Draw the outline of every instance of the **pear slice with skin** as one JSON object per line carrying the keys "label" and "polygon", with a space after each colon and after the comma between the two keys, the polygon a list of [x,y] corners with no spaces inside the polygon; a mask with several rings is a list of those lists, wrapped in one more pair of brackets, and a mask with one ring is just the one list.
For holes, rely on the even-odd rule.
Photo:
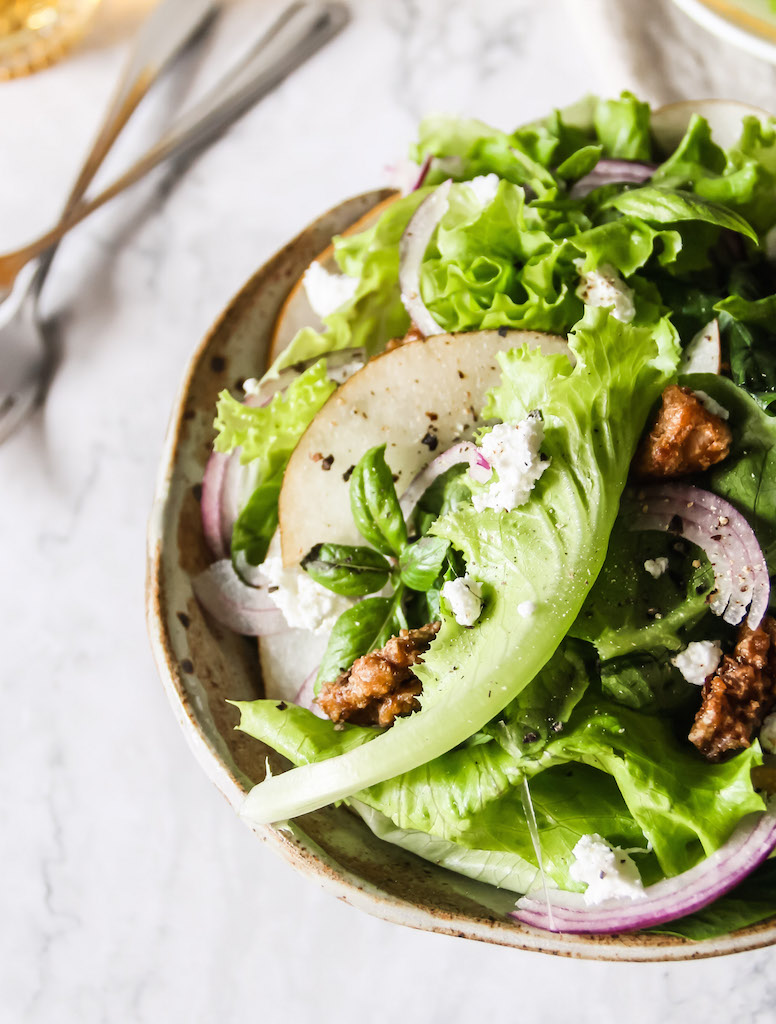
{"label": "pear slice with skin", "polygon": [[386,459],[394,474],[397,492],[401,495],[418,472],[434,458],[459,440],[471,438],[475,430],[483,425],[480,414],[488,390],[500,382],[497,354],[526,344],[547,353],[569,353],[566,339],[536,332],[495,330],[441,335],[405,344],[374,358],[351,377],[327,401],[303,435],[287,466],[279,501],[279,518],[283,560],[285,565],[297,564],[317,542],[352,544],[363,543],[352,519],[348,479],[353,467],[370,448],[386,443]]}

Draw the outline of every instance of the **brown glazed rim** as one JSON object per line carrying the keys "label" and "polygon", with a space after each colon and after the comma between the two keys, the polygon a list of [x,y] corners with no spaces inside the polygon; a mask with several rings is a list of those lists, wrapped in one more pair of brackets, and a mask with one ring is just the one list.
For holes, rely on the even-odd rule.
{"label": "brown glazed rim", "polygon": [[[249,656],[247,642],[207,619],[192,596],[190,579],[209,562],[200,529],[196,490],[212,437],[213,401],[219,388],[256,373],[255,361],[231,368],[232,378],[221,379],[230,353],[242,353],[240,338],[257,329],[269,345],[274,319],[288,293],[311,259],[326,247],[331,238],[392,193],[384,189],[348,199],[317,219],[259,269],[233,298],[192,357],[175,401],[164,447],[148,533],[146,596],[147,625],[155,661],[172,707],[198,762],[236,811],[253,782],[263,778],[267,761],[274,774],[288,766],[275,752],[233,730],[237,717],[224,698],[257,696],[257,662]],[[591,960],[658,962],[698,959],[765,947],[776,941],[776,921],[767,921],[720,938],[697,942],[659,934],[585,935],[554,934],[519,924],[505,915],[516,897],[494,887],[470,881],[377,839],[346,808],[326,808],[283,826],[251,826],[256,835],[273,846],[289,863],[348,903],[393,923],[522,949]],[[265,325],[249,329],[252,315]],[[262,321],[261,308],[266,299],[267,312]]]}

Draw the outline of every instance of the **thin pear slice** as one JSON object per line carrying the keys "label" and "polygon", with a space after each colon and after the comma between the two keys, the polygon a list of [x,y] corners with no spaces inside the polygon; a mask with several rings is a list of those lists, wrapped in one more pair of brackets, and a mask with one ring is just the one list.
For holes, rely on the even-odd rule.
{"label": "thin pear slice", "polygon": [[568,353],[567,341],[557,336],[517,330],[444,334],[402,345],[371,360],[336,391],[310,424],[288,463],[279,500],[279,515],[283,560],[286,565],[298,563],[315,544],[323,542],[362,544],[351,515],[348,478],[353,465],[372,447],[386,443],[386,459],[395,476],[397,492],[401,494],[422,467],[458,440],[470,438],[481,423],[479,416],[487,391],[501,380],[496,354],[526,344],[545,353]]}
{"label": "thin pear slice", "polygon": [[748,104],[730,100],[712,99],[682,101],[666,105],[651,113],[650,123],[657,142],[666,153],[674,149],[682,137],[694,113],[708,120],[714,142],[726,149],[733,145],[740,137],[743,117],[750,115],[765,120],[770,116],[767,111]]}

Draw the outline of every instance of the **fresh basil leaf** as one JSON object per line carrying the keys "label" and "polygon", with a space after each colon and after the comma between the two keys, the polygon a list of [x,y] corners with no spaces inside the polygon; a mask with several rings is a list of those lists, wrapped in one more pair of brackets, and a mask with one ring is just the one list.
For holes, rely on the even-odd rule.
{"label": "fresh basil leaf", "polygon": [[238,553],[242,553],[249,564],[256,566],[264,561],[270,541],[278,526],[278,501],[282,480],[282,473],[259,484],[240,513],[235,523],[232,536],[231,551],[233,561]]}
{"label": "fresh basil leaf", "polygon": [[625,214],[636,216],[650,223],[673,223],[685,221],[701,221],[742,234],[757,242],[758,235],[745,219],[722,205],[704,200],[689,192],[677,189],[666,189],[650,185],[619,193],[602,204],[602,208],[614,208]]}
{"label": "fresh basil leaf", "polygon": [[403,583],[413,590],[424,592],[430,588],[440,574],[449,546],[449,541],[428,534],[403,550],[399,560],[400,576]]}
{"label": "fresh basil leaf", "polygon": [[603,149],[602,145],[587,145],[573,153],[558,166],[556,172],[557,176],[567,181],[576,181],[591,172],[602,155]]}
{"label": "fresh basil leaf", "polygon": [[318,583],[337,594],[352,597],[360,597],[380,590],[388,581],[392,568],[385,558],[370,548],[336,544],[319,544],[314,547],[302,561],[302,568]]}
{"label": "fresh basil leaf", "polygon": [[381,647],[402,628],[402,617],[397,613],[400,606],[401,594],[399,590],[393,597],[369,597],[343,612],[336,621],[330,637],[327,648],[317,674],[315,688],[316,694],[323,683],[335,681],[341,672],[351,667],[357,658]]}
{"label": "fresh basil leaf", "polygon": [[385,444],[369,450],[356,465],[350,480],[350,499],[353,518],[360,533],[372,546],[382,553],[399,555],[407,543],[407,529],[397,496],[392,473],[385,460]]}

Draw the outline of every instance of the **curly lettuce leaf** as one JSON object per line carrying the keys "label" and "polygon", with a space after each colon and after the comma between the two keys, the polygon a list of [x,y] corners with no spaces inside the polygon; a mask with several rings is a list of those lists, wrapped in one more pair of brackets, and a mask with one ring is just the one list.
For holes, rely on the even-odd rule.
{"label": "curly lettuce leaf", "polygon": [[445,115],[434,115],[424,119],[419,128],[418,141],[410,148],[410,158],[420,164],[429,156],[435,157],[426,180],[427,184],[436,185],[448,178],[458,181],[467,180],[480,175],[495,173],[505,180],[514,184],[528,187],[537,194],[542,194],[556,185],[555,179],[535,153],[521,143],[521,139],[494,128],[477,119],[463,119]]}
{"label": "curly lettuce leaf", "polygon": [[[577,888],[569,874],[575,844],[585,834],[598,833],[617,846],[646,849],[649,842],[656,856],[638,858],[645,882],[686,870],[725,842],[742,816],[764,806],[751,786],[750,769],[762,760],[756,745],[722,765],[707,765],[688,744],[679,741],[670,722],[617,707],[589,691],[560,732],[537,753],[510,752],[494,741],[460,747],[408,772],[354,794],[357,801],[388,819],[396,829],[413,833],[418,844],[453,854],[451,847],[439,847],[438,841],[478,852],[474,862],[481,864],[486,853],[497,853],[519,858],[519,864],[537,866],[536,854],[522,802],[521,783],[527,778],[537,823],[544,870],[557,885],[567,889]],[[372,749],[379,735],[372,729],[347,725],[343,730],[301,708],[272,701],[235,702],[241,713],[240,729],[276,748],[296,765],[322,764],[359,749]]]}
{"label": "curly lettuce leaf", "polygon": [[370,229],[354,235],[337,237],[334,241],[335,258],[343,273],[358,279],[358,285],[352,298],[340,308],[324,318],[325,330],[320,332],[308,327],[301,329],[273,365],[271,373],[328,352],[362,347],[369,357],[383,350],[390,339],[404,336],[411,323],[402,303],[398,279],[400,239],[412,215],[430,190],[423,188],[392,202]]}
{"label": "curly lettuce leaf", "polygon": [[541,885],[541,877],[536,865],[517,854],[500,851],[469,849],[458,844],[418,830],[398,828],[389,818],[373,808],[356,800],[351,800],[351,805],[362,818],[374,835],[425,860],[469,878],[520,894],[531,892]]}
{"label": "curly lettuce leaf", "polygon": [[647,161],[651,159],[650,109],[648,103],[638,100],[632,93],[623,92],[619,99],[598,101],[594,115],[594,123],[597,136],[604,148],[605,155],[611,158]]}
{"label": "curly lettuce leaf", "polygon": [[546,748],[541,757],[559,764],[565,761],[582,762],[612,775],[629,810],[650,843],[665,875],[676,875],[690,868],[704,855],[709,855],[727,840],[741,817],[764,808],[763,800],[753,789],[750,770],[763,760],[757,743],[722,764],[709,765],[689,744],[676,736],[671,720],[617,707],[589,692],[578,706],[569,728]]}
{"label": "curly lettuce leaf", "polygon": [[763,121],[750,115],[743,119],[741,137],[726,153],[713,141],[708,122],[698,115],[693,115],[684,136],[677,148],[652,176],[653,183],[668,188],[691,188],[695,194],[714,203],[723,204],[746,219],[759,234],[766,232],[776,221],[776,122],[771,117]]}
{"label": "curly lettuce leaf", "polygon": [[302,434],[315,415],[336,388],[336,384],[327,377],[325,360],[319,360],[292,382],[284,392],[278,392],[266,406],[249,406],[235,398],[226,390],[220,392],[214,426],[218,432],[214,445],[215,451],[227,453],[238,447],[241,451],[240,459],[243,464],[254,463],[258,479],[268,479],[283,471]]}
{"label": "curly lettuce leaf", "polygon": [[[328,761],[298,768],[253,787],[242,813],[252,821],[267,822],[294,817],[428,763],[477,732],[524,689],[549,660],[576,617],[602,565],[630,461],[650,408],[673,373],[680,353],[675,333],[666,320],[652,330],[621,324],[601,310],[591,309],[569,340],[574,367],[562,356],[548,357],[524,347],[501,356],[503,382],[493,393],[484,413],[515,423],[532,409],[541,408],[545,422],[545,453],[552,459],[526,506],[509,513],[477,512],[465,505],[439,520],[432,530],[462,552],[472,575],[482,583],[486,606],[474,629],[465,629],[444,613],[441,630],[416,671],[423,683],[422,708],[371,742]],[[533,601],[537,611],[530,617],[517,616],[515,610],[522,601]]]}

